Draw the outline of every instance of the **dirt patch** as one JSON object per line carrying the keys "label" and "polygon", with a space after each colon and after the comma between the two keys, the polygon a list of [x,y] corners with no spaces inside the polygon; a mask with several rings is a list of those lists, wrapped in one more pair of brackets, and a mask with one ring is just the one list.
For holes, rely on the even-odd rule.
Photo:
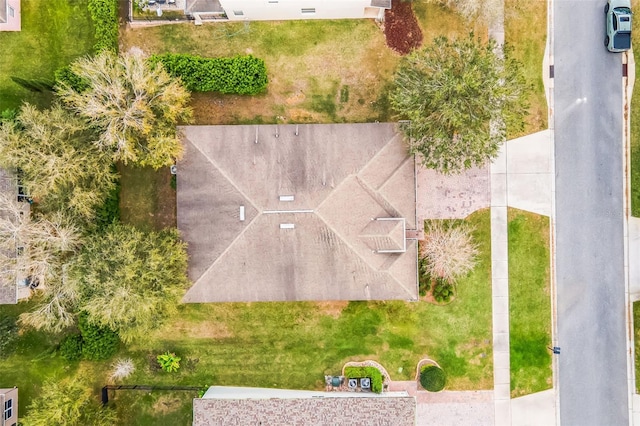
{"label": "dirt patch", "polygon": [[219,322],[199,322],[195,323],[187,322],[177,322],[172,325],[172,330],[176,332],[171,334],[177,338],[181,339],[185,337],[194,338],[220,339],[233,337],[233,333],[229,329],[226,324]]}
{"label": "dirt patch", "polygon": [[174,396],[168,395],[161,395],[153,405],[153,412],[156,413],[166,414],[177,410],[181,408],[183,401],[179,398]]}
{"label": "dirt patch", "polygon": [[412,50],[420,47],[422,43],[423,35],[412,8],[412,2],[397,0],[393,0],[392,4],[392,8],[385,11],[385,20],[384,29],[387,45],[393,50],[401,54],[407,54]]}
{"label": "dirt patch", "polygon": [[170,172],[167,168],[162,168],[156,176],[157,200],[157,208],[155,220],[156,226],[159,229],[170,227],[174,228],[177,227],[177,206],[176,191],[172,183],[172,176]]}
{"label": "dirt patch", "polygon": [[317,307],[322,314],[330,316],[334,318],[339,318],[343,310],[347,307],[348,303],[347,301],[330,301],[328,302],[316,302]]}

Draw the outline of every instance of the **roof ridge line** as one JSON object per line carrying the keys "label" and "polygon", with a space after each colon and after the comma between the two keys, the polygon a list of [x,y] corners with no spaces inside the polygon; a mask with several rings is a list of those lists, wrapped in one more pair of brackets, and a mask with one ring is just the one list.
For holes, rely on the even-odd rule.
{"label": "roof ridge line", "polygon": [[234,182],[216,162],[212,159],[196,144],[187,137],[184,137],[212,164],[231,185],[250,203],[252,207],[254,207],[258,212],[262,212],[261,211],[247,194]]}
{"label": "roof ridge line", "polygon": [[193,145],[218,171],[249,203],[257,212],[256,216],[248,222],[244,228],[227,246],[220,254],[206,269],[187,291],[185,295],[199,283],[202,279],[225,254],[233,247],[236,242],[252,225],[263,213],[252,201],[250,197],[248,197],[218,165],[191,140],[186,135],[183,137]]}

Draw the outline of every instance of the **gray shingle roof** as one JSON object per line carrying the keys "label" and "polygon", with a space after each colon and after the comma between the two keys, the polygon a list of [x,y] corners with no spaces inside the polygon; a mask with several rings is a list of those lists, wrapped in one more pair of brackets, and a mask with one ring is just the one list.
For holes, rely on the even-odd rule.
{"label": "gray shingle roof", "polygon": [[395,223],[372,225],[372,218],[404,218],[408,229],[416,229],[415,166],[393,124],[387,123],[355,124],[264,126],[188,126],[183,128],[186,152],[183,160],[178,163],[177,205],[178,227],[188,245],[190,278],[195,283],[184,298],[185,302],[316,300],[417,300],[417,245],[415,240],[406,240],[406,253],[380,253],[380,249],[395,250],[405,245],[404,228]]}

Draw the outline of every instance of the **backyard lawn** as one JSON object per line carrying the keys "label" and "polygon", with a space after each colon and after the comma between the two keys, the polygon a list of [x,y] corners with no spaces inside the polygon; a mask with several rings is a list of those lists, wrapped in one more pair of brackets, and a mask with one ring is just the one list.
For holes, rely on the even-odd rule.
{"label": "backyard lawn", "polygon": [[46,91],[41,93],[28,91],[11,80],[11,76],[25,79],[52,80],[54,71],[60,67],[68,64],[76,58],[91,52],[94,44],[94,30],[85,1],[53,0],[30,0],[21,2],[22,32],[0,32],[0,111],[9,108],[17,108],[24,100],[42,106],[47,106],[51,100],[51,93]]}
{"label": "backyard lawn", "polygon": [[136,167],[131,165],[125,166],[118,163],[118,171],[121,177],[120,202],[120,215],[123,222],[133,225],[145,230],[158,230],[168,227],[176,227],[176,190],[172,187],[170,169],[166,167],[156,170],[150,167]]}
{"label": "backyard lawn", "polygon": [[[252,97],[206,93],[193,93],[196,124],[233,124],[286,122],[291,123],[312,122],[316,123],[389,121],[394,118],[387,102],[388,83],[401,56],[386,47],[384,34],[373,20],[303,21],[224,23],[212,23],[197,27],[191,23],[122,30],[120,38],[125,50],[137,46],[147,53],[188,53],[211,57],[252,54],[266,61],[269,79],[268,93]],[[435,5],[416,2],[415,8],[426,42],[443,33],[448,35],[465,34],[470,28],[452,12]]]}
{"label": "backyard lawn", "polygon": [[549,221],[548,217],[510,208],[508,215],[509,285],[510,325],[511,393],[512,398],[552,388],[551,354],[547,348],[551,345],[551,303],[549,273]]}
{"label": "backyard lawn", "polygon": [[[380,361],[388,370],[393,380],[413,380],[417,361],[425,356],[437,360],[448,374],[447,389],[492,389],[492,377],[489,209],[472,214],[467,220],[476,228],[474,236],[480,247],[480,261],[473,272],[459,281],[456,300],[444,307],[424,302],[372,302],[212,304],[181,305],[177,314],[161,329],[126,348],[122,347],[117,357],[132,357],[137,371],[122,383],[202,386],[207,385],[224,385],[316,389],[322,388],[324,374],[337,374],[346,361],[372,359]],[[44,333],[30,332],[21,336],[17,352],[4,360],[2,368],[2,377],[21,388],[20,409],[24,410],[44,379],[83,373],[99,397],[99,388],[107,383],[111,361],[99,362],[64,362],[55,352],[56,338]],[[189,424],[191,417],[191,399],[196,395],[188,392],[164,392],[117,391],[112,400],[123,422],[130,424]],[[165,373],[154,368],[156,355],[169,350],[183,358],[178,373]],[[16,314],[27,307],[22,303],[17,306],[0,307],[1,311]]]}

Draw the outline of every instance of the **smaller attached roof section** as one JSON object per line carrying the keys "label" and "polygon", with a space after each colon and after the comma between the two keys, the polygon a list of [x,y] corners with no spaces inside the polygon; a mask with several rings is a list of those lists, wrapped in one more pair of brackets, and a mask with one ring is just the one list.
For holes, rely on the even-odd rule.
{"label": "smaller attached roof section", "polygon": [[194,399],[193,426],[226,425],[284,425],[333,425],[337,424],[407,426],[416,424],[416,399],[405,392],[388,392],[379,394],[360,392],[328,392],[239,387],[222,387],[216,386],[210,388],[201,399]]}

